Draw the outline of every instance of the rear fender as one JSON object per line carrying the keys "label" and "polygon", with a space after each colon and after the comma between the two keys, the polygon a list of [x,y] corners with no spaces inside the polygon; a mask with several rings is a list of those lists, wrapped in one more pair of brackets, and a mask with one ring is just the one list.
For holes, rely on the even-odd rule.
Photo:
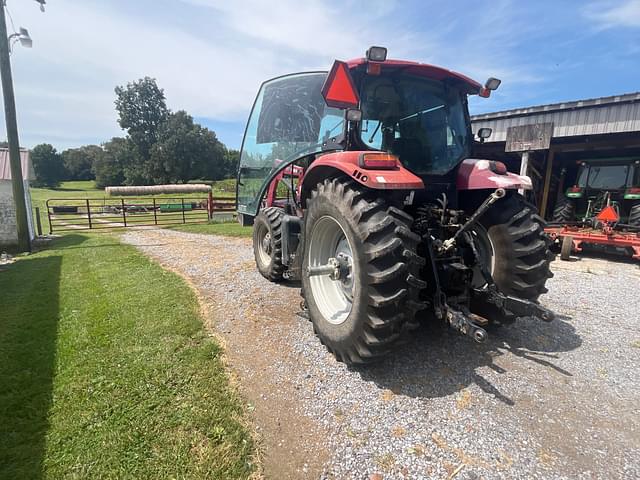
{"label": "rear fender", "polygon": [[521,189],[528,190],[532,189],[532,184],[531,179],[527,176],[523,176],[512,173],[501,174],[494,172],[491,168],[491,161],[480,159],[466,159],[461,164],[458,170],[456,184],[458,190],[497,189],[497,188],[510,189]]}
{"label": "rear fender", "polygon": [[365,187],[378,190],[405,190],[424,189],[424,184],[421,179],[400,165],[393,169],[377,169],[363,168],[360,163],[361,154],[372,152],[354,151],[345,151],[326,154],[315,160],[305,172],[303,180],[299,187],[299,195],[304,206],[309,195],[316,185],[324,179],[339,174],[343,174],[353,179]]}

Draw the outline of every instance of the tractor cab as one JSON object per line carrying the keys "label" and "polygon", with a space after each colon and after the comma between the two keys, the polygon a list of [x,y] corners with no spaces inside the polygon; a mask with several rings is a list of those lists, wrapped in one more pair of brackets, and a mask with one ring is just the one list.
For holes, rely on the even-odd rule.
{"label": "tractor cab", "polygon": [[[453,174],[456,167],[471,154],[473,141],[466,97],[475,93],[487,98],[501,81],[491,77],[484,86],[465,76],[440,67],[412,62],[386,59],[386,50],[373,46],[364,58],[343,62],[336,61],[330,72],[315,72],[286,75],[263,83],[254,104],[242,144],[237,196],[239,214],[252,217],[258,212],[271,180],[287,165],[296,162],[307,165],[321,155],[333,151],[383,152],[392,155],[389,169],[401,166],[417,177],[416,184],[423,179]],[[455,187],[455,177],[450,184]]]}

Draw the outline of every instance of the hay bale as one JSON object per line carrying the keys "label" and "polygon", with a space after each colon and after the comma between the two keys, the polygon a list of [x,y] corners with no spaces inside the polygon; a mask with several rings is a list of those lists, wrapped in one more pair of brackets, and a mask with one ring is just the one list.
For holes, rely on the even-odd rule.
{"label": "hay bale", "polygon": [[138,186],[110,186],[105,188],[106,194],[110,196],[141,196],[148,195],[171,194],[179,194],[196,193],[200,192],[207,193],[211,191],[211,186],[204,184],[172,184],[168,185]]}

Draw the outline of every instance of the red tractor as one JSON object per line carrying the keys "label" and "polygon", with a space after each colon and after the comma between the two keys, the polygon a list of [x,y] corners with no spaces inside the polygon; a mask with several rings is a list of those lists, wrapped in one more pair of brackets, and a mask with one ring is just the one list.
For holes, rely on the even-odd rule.
{"label": "red tractor", "polygon": [[[363,363],[386,354],[405,333],[417,327],[421,320],[441,321],[480,342],[487,339],[486,326],[491,323],[509,323],[526,316],[551,321],[555,315],[537,302],[551,276],[549,265],[552,258],[541,218],[516,190],[532,188],[530,178],[509,173],[502,162],[472,158],[475,142],[471,129],[467,103],[468,94],[488,97],[501,81],[490,77],[484,86],[460,74],[439,67],[407,61],[387,60],[385,48],[371,47],[364,58],[335,63],[330,71],[285,75],[262,84],[248,122],[242,147],[237,189],[239,220],[254,227],[253,240],[256,264],[262,276],[272,281],[293,278],[302,280],[303,314],[311,319],[316,334],[338,360],[348,363]],[[477,136],[487,138],[491,130],[482,129]]]}

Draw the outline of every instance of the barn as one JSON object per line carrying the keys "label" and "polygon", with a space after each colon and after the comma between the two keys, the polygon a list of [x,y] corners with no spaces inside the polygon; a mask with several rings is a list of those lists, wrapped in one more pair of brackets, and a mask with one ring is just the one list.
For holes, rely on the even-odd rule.
{"label": "barn", "polygon": [[[13,246],[18,244],[15,203],[14,200],[12,186],[12,181],[8,149],[4,148],[0,148],[0,247]],[[34,230],[32,209],[29,186],[29,180],[34,179],[35,177],[28,150],[21,150],[20,153],[26,204],[30,238],[34,239]]]}
{"label": "barn", "polygon": [[527,174],[532,178],[534,189],[529,199],[535,203],[543,216],[549,220],[555,204],[566,188],[574,184],[580,163],[584,161],[595,160],[603,162],[622,159],[634,163],[640,163],[640,92],[529,107],[471,116],[472,128],[475,134],[481,128],[492,128],[492,134],[480,147],[476,153],[481,158],[489,158],[501,160],[506,163],[511,171],[520,172],[523,153],[510,148],[510,134],[527,129],[533,132],[548,131],[545,145],[527,152]]}

